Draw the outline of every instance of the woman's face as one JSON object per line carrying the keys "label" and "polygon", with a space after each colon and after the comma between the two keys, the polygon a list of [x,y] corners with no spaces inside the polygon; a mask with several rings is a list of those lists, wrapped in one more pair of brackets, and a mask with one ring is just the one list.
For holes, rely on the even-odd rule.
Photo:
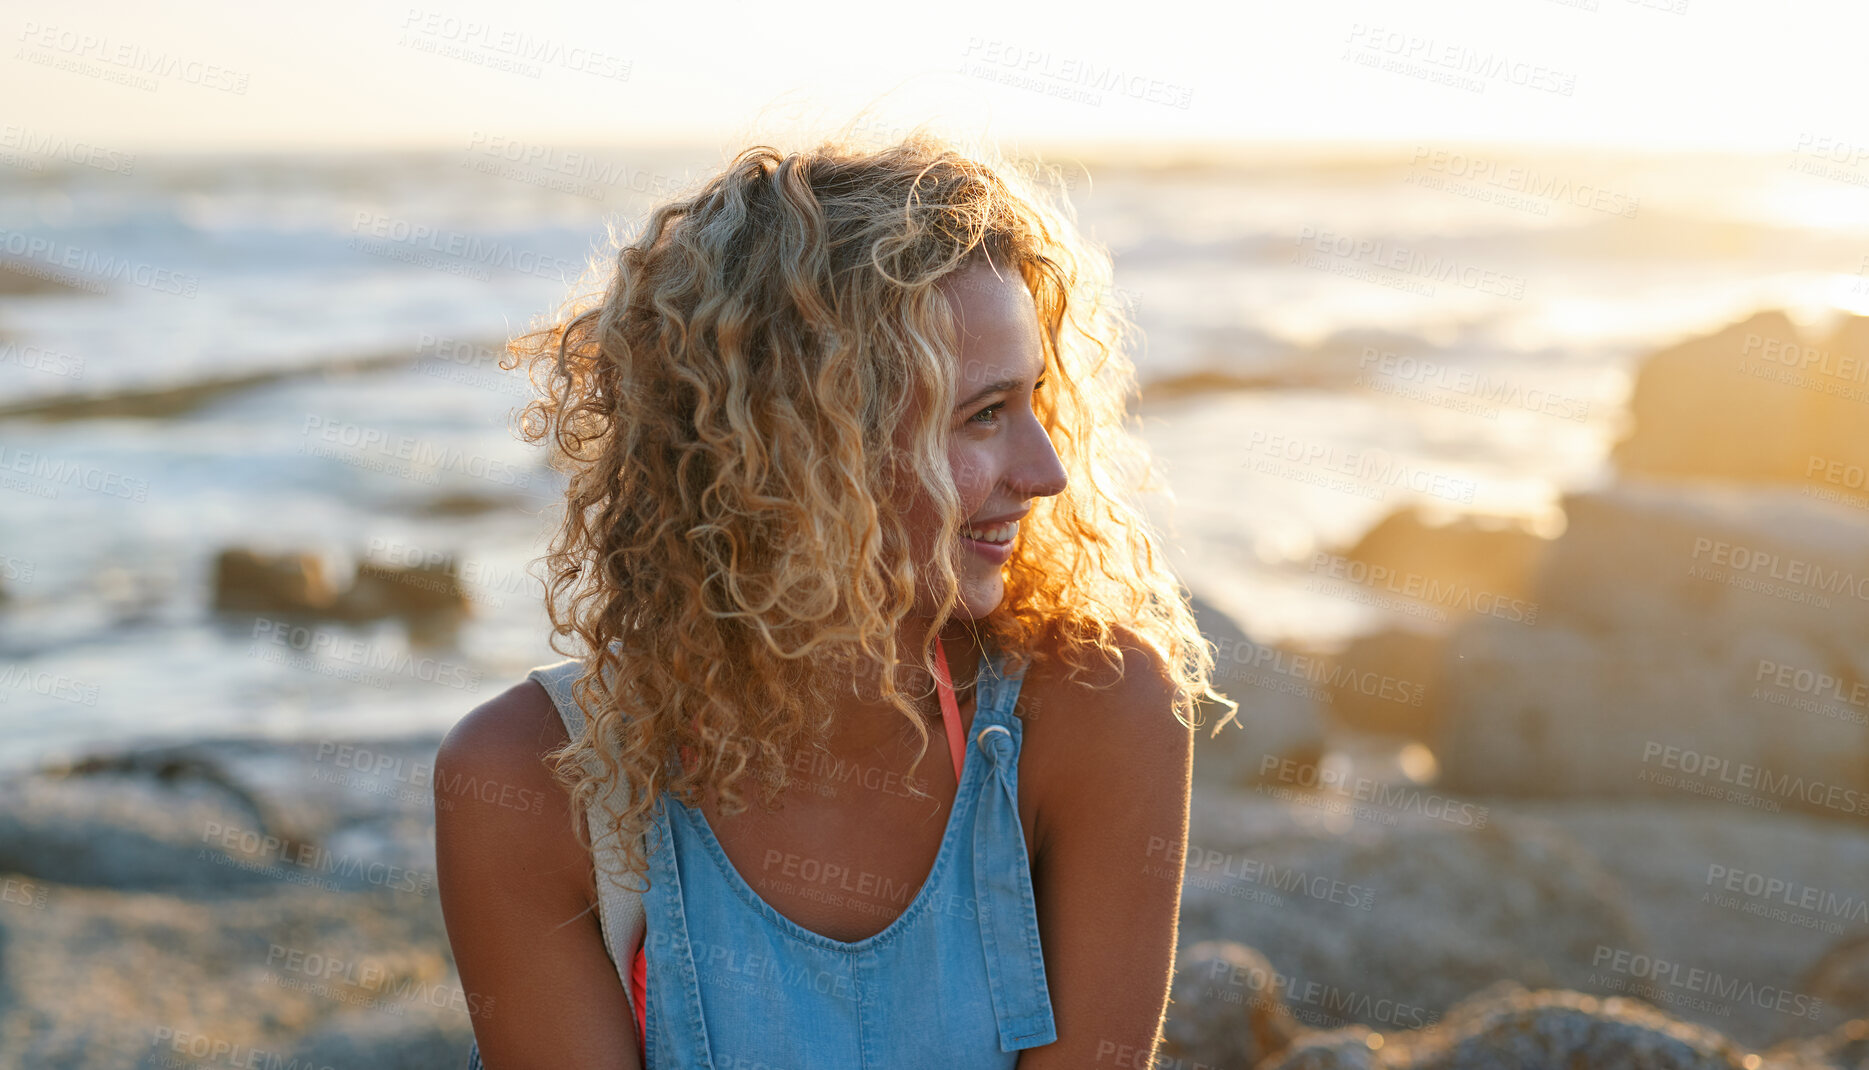
{"label": "woman's face", "polygon": [[[957,406],[947,415],[950,429],[948,459],[967,528],[988,536],[1004,535],[998,524],[1024,516],[1035,498],[1062,493],[1068,477],[1033,409],[1033,395],[1046,374],[1037,308],[1017,269],[981,262],[954,273],[939,284],[959,320],[961,344]],[[952,556],[959,581],[960,616],[972,619],[987,616],[999,605],[1004,593],[1001,569],[1013,543],[998,547],[962,536],[943,550]],[[940,519],[931,501],[919,496],[908,515],[918,560],[933,560]],[[932,616],[936,601],[924,585],[915,604],[917,615]]]}

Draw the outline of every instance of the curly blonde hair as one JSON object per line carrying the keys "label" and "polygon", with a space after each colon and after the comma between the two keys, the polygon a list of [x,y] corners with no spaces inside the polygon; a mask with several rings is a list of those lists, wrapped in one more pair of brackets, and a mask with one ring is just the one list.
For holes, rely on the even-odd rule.
{"label": "curly blonde hair", "polygon": [[569,790],[581,844],[586,809],[619,779],[631,789],[609,828],[634,874],[647,872],[642,839],[659,792],[695,807],[710,783],[728,814],[746,809],[740,778],[754,774],[768,808],[785,787],[792,750],[829,726],[832,693],[851,690],[853,665],[876,668],[875,691],[914,725],[925,753],[931,733],[896,683],[900,635],[923,584],[941,608],[909,649],[932,678],[934,642],[960,602],[953,561],[912,561],[901,501],[919,487],[945,516],[935,546],[951,546],[965,520],[946,454],[947,415],[960,383],[957,321],[937,283],[983,258],[1016,267],[1039,312],[1048,388],[1032,402],[1070,479],[1064,493],[1035,502],[1003,571],[1004,600],[975,626],[1015,671],[1056,657],[1076,679],[1093,651],[1120,667],[1119,627],[1159,652],[1178,689],[1173,713],[1185,725],[1197,724],[1199,694],[1238,708],[1209,689],[1213,658],[1142,514],[1123,492],[1158,489],[1145,448],[1125,424],[1136,377],[1122,345],[1131,326],[1114,295],[1110,255],[1080,235],[1056,168],[960,149],[918,126],[897,144],[865,149],[843,135],[790,155],[764,144],[747,149],[695,190],[653,209],[641,236],[620,246],[600,286],[508,344],[541,394],[519,416],[526,441],[551,440],[555,465],[569,472],[564,518],[543,561],[554,649],[585,661],[573,693],[590,716],[583,734],[549,756],[555,777]]}

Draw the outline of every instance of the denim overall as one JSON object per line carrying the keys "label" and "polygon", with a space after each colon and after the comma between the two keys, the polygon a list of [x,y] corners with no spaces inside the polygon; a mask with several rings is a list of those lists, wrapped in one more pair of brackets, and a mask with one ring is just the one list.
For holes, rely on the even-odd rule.
{"label": "denim overall", "polygon": [[[880,932],[855,942],[836,941],[801,927],[767,904],[735,869],[701,813],[665,795],[657,800],[649,836],[649,889],[642,895],[646,981],[646,1070],[950,1070],[955,1067],[1011,1069],[1021,1050],[1053,1043],[1057,1036],[1042,957],[1028,853],[1018,807],[1018,768],[1023,726],[1014,709],[1022,679],[1002,676],[1000,659],[983,652],[959,785],[934,867],[903,913]],[[830,894],[853,887],[851,879],[825,883]],[[468,1070],[482,1070],[477,1045],[470,1054]]]}

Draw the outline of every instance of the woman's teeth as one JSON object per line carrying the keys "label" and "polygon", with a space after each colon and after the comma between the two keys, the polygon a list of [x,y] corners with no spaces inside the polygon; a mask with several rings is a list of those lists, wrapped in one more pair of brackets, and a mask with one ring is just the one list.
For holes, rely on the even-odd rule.
{"label": "woman's teeth", "polygon": [[961,532],[963,536],[983,542],[1002,544],[1010,542],[1018,531],[1018,521],[1011,521],[983,528],[962,527]]}

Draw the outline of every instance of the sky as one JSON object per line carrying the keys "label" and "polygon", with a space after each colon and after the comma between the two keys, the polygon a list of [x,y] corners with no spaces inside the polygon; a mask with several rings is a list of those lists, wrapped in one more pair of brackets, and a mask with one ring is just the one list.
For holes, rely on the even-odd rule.
{"label": "sky", "polygon": [[1824,139],[1846,155],[1869,142],[1861,52],[1869,6],[1837,0],[1464,0],[1079,3],[1060,21],[1055,5],[962,2],[920,5],[712,0],[708,3],[365,3],[349,0],[294,4],[0,1],[0,147],[23,138],[67,137],[134,152],[467,146],[476,138],[540,144],[728,143],[806,135],[871,109],[865,124],[883,133],[924,121],[1020,147],[1122,142],[1240,145],[1278,142],[1396,144],[1419,141],[1783,152]]}

